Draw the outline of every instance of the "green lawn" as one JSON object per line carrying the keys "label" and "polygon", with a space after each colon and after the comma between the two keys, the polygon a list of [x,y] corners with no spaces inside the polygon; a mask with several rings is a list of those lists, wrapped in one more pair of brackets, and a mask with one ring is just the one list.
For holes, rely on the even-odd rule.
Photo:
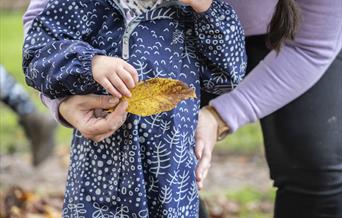
{"label": "green lawn", "polygon": [[[0,33],[0,63],[4,65],[6,68],[20,83],[25,84],[24,77],[21,68],[21,51],[23,39],[23,34],[22,21],[21,19],[22,13],[18,12],[13,13],[5,12],[1,12],[0,19],[1,17],[0,26],[1,30]],[[261,137],[259,125],[255,124],[243,128],[234,134],[218,144],[217,149],[237,153],[253,153],[262,151],[262,137]],[[25,140],[24,134],[17,124],[17,118],[6,106],[0,105],[0,139],[1,151],[3,152],[9,149],[12,150],[27,150],[27,143]],[[68,129],[60,127],[57,134],[58,143],[62,145],[68,145],[70,141],[70,137],[71,131]],[[39,100],[37,92],[25,85],[24,85],[31,95],[39,110],[46,112],[46,110]]]}
{"label": "green lawn", "polygon": [[[275,190],[276,189],[272,188],[267,191],[263,192],[250,187],[243,187],[236,190],[221,190],[220,194],[207,192],[201,193],[201,196],[207,203],[209,210],[215,209],[215,207],[221,208],[222,213],[226,215],[225,217],[254,218],[271,218],[273,211],[273,203],[275,199]],[[228,207],[229,204],[234,204],[236,207]],[[212,215],[213,211],[211,211]]]}

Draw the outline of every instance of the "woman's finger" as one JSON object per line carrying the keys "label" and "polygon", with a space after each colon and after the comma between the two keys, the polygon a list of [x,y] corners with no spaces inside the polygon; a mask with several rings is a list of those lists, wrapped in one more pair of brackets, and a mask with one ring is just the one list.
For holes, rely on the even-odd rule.
{"label": "woman's finger", "polygon": [[108,114],[106,118],[105,118],[108,124],[112,124],[113,123],[117,124],[118,129],[125,121],[127,117],[127,112],[128,102],[126,101],[121,101],[112,113]]}
{"label": "woman's finger", "polygon": [[195,154],[197,159],[199,159],[197,160],[201,159],[204,147],[204,141],[200,138],[196,138]]}
{"label": "woman's finger", "polygon": [[[92,140],[96,142],[102,141],[104,139],[108,137],[114,133],[116,129],[112,128],[108,128],[104,121],[105,121],[105,118],[96,118],[93,116],[87,120],[89,121],[85,123],[83,128],[82,126],[79,130],[84,137],[88,139]],[[102,122],[100,121],[99,123],[99,120],[102,120]]]}
{"label": "woman's finger", "polygon": [[100,85],[102,85],[104,89],[105,89],[112,95],[118,98],[121,98],[122,96],[122,94],[113,86],[115,86],[110,79],[110,81],[107,79],[105,79],[100,82]]}
{"label": "woman's finger", "polygon": [[198,160],[201,159],[204,147],[204,143],[203,139],[199,136],[200,135],[196,133],[195,138],[196,143],[195,148],[195,153],[196,157]]}
{"label": "woman's finger", "polygon": [[127,97],[131,97],[131,93],[125,84],[118,75],[114,74],[112,74],[110,78],[110,81],[121,94],[127,96]]}
{"label": "woman's finger", "polygon": [[95,116],[93,116],[86,124],[86,126],[82,128],[81,133],[83,132],[87,134],[88,135],[92,136],[93,139],[96,136],[108,133],[110,131],[114,131],[115,127],[116,124],[111,124],[114,125],[110,127],[110,126],[105,119],[106,118],[95,118]]}
{"label": "woman's finger", "polygon": [[110,132],[103,134],[95,136],[94,136],[91,138],[90,139],[96,142],[98,142],[102,141],[107,138],[111,136],[116,131],[110,131]]}
{"label": "woman's finger", "polygon": [[195,154],[197,158],[197,159],[201,159],[201,156],[203,152],[204,146],[209,144],[208,141],[212,141],[211,140],[213,134],[211,132],[216,131],[207,127],[211,125],[210,120],[208,120],[208,114],[202,112],[204,111],[200,110],[198,117],[198,123],[195,134],[195,140],[196,144],[195,149]]}
{"label": "woman's finger", "polygon": [[199,161],[196,171],[196,178],[197,180],[201,180],[204,179],[204,174],[206,169],[207,171],[210,167],[211,163],[211,159],[212,155],[210,150],[204,149],[202,154],[202,158]]}
{"label": "woman's finger", "polygon": [[89,114],[83,116],[84,120],[83,125],[80,126],[79,131],[83,134],[81,135],[85,136],[90,139],[95,140],[97,141],[101,139],[100,135],[104,135],[109,134],[109,132],[113,133],[119,128],[120,128],[126,119],[127,115],[126,109],[127,109],[128,104],[126,101],[122,101],[124,102],[119,103],[114,111],[106,116],[105,118],[96,118],[93,111],[90,111]]}
{"label": "woman's finger", "polygon": [[[211,165],[212,151],[209,149],[204,149],[202,155],[201,159],[200,159],[196,169],[196,180],[199,185],[202,185],[204,180]],[[200,186],[198,187],[202,188]]]}
{"label": "woman's finger", "polygon": [[107,127],[108,128],[104,128],[104,130],[108,129],[108,132],[101,134],[96,135],[92,137],[94,141],[98,141],[97,142],[101,141],[106,138],[112,135],[116,130],[122,126],[125,121],[127,116],[127,112],[126,112],[128,105],[129,104],[125,101],[121,102],[119,104],[113,112],[107,115],[107,117],[103,118],[102,117],[102,121],[106,123]]}
{"label": "woman's finger", "polygon": [[93,94],[89,95],[79,96],[79,102],[80,107],[79,109],[83,111],[87,110],[100,109],[106,109],[115,107],[119,102],[119,98],[109,95],[94,95]]}

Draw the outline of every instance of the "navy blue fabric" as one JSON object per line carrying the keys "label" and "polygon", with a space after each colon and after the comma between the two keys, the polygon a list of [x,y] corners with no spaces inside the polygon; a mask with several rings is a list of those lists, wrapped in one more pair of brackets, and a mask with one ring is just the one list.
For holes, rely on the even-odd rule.
{"label": "navy blue fabric", "polygon": [[246,57],[244,45],[244,34],[236,14],[228,4],[215,0],[209,10],[203,14],[196,14],[188,7],[175,3],[160,6],[128,22],[124,20],[119,6],[116,1],[92,0],[56,0],[50,2],[42,14],[35,19],[25,41],[23,57],[23,66],[27,83],[52,98],[63,97],[74,94],[87,94],[91,93],[108,94],[93,79],[91,69],[91,58],[99,54],[111,56],[124,57],[123,44],[123,37],[129,30],[129,51],[127,61],[137,69],[140,80],[158,77],[174,78],[183,81],[195,89],[198,98],[181,102],[174,110],[151,116],[143,117],[130,114],[125,123],[114,135],[99,143],[84,139],[76,129],[72,142],[71,161],[67,183],[63,213],[63,217],[198,217],[198,194],[195,179],[196,159],[193,152],[194,136],[199,108],[201,87],[212,93],[220,93],[228,91],[235,87],[244,75],[246,66]]}

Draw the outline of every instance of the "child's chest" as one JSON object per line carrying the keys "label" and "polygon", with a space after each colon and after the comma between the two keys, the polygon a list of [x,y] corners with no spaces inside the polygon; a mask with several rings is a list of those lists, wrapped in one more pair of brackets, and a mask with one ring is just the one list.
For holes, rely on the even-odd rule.
{"label": "child's chest", "polygon": [[96,48],[105,50],[107,55],[112,56],[117,56],[124,59],[135,67],[139,74],[140,80],[157,77],[167,77],[182,80],[193,86],[197,86],[198,80],[198,74],[200,66],[196,53],[195,44],[195,38],[193,30],[193,24],[191,21],[191,14],[183,11],[177,7],[163,7],[148,12],[141,16],[137,17],[130,22],[126,22],[118,9],[113,11],[110,16],[105,16],[102,20],[103,22],[97,26],[97,30],[92,32],[88,40],[91,45]]}

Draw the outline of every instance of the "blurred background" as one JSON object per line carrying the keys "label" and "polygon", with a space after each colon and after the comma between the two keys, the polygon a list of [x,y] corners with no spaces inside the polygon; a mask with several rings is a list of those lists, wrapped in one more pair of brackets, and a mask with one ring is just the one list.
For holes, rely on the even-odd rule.
{"label": "blurred background", "polygon": [[[18,123],[19,119],[16,114],[4,104],[0,102],[0,217],[47,217],[52,218],[59,217],[63,201],[63,195],[69,158],[69,147],[71,139],[71,130],[60,126],[56,130],[56,146],[54,154],[37,167],[33,167],[31,163],[30,143],[21,127]],[[274,192],[264,157],[260,128],[258,124],[254,124],[245,127],[218,144],[215,149],[211,171],[208,176],[205,187],[201,194],[207,205],[211,218],[233,218],[237,217],[248,218],[272,218],[274,196]],[[40,112],[48,113],[40,101],[37,92],[26,86],[21,68],[21,50],[23,38],[22,16],[28,4],[28,0],[1,0],[0,5],[0,62],[13,77],[21,83],[28,92]]]}

